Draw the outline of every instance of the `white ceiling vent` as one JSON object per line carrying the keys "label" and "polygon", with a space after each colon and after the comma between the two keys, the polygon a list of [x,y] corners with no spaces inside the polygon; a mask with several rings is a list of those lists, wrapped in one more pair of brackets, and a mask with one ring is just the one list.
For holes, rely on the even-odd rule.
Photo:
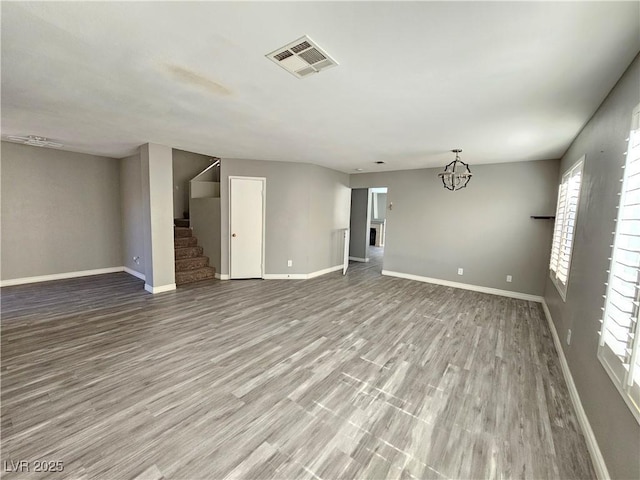
{"label": "white ceiling vent", "polygon": [[339,64],[306,35],[299,39],[266,55],[271,60],[297,77],[302,78]]}
{"label": "white ceiling vent", "polygon": [[51,141],[48,138],[39,136],[32,135],[26,136],[18,136],[10,135],[6,137],[9,141],[25,144],[33,146],[59,148],[63,146],[63,144]]}

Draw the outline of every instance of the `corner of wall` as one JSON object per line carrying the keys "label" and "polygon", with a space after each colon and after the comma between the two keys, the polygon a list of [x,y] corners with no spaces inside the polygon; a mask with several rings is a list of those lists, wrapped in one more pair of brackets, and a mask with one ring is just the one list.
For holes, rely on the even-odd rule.
{"label": "corner of wall", "polygon": [[543,309],[553,340],[560,362],[562,372],[569,391],[570,396],[577,418],[582,430],[598,480],[606,480],[610,478],[608,470],[594,433],[592,429],[573,379],[563,348],[546,301],[543,298],[542,305]]}

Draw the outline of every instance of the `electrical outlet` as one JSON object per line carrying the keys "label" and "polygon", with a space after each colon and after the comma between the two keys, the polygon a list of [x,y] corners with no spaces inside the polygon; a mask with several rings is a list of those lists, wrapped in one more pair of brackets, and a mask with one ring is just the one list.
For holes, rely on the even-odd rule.
{"label": "electrical outlet", "polygon": [[458,268],[457,274],[459,275],[463,275],[463,268]]}
{"label": "electrical outlet", "polygon": [[571,329],[568,329],[566,341],[568,346],[569,344],[570,346],[571,338],[571,333],[572,333]]}
{"label": "electrical outlet", "polygon": [[293,263],[292,260],[288,260],[287,262],[287,266],[290,267],[292,267]]}
{"label": "electrical outlet", "polygon": [[134,263],[139,265],[140,263],[139,259],[141,258],[138,256],[134,256],[133,259]]}
{"label": "electrical outlet", "polygon": [[506,282],[511,283],[512,281],[512,275],[507,275],[506,278]]}

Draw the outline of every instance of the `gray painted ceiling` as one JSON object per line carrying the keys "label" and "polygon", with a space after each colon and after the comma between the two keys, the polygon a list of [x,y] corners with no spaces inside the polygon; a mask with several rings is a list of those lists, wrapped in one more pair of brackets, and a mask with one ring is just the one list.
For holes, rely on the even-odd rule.
{"label": "gray painted ceiling", "polygon": [[[638,2],[283,2],[156,2],[54,3],[2,2],[2,135],[41,135],[63,143],[68,150],[118,157],[129,155],[141,144],[151,142],[220,157],[314,163],[350,173],[441,166],[453,159],[452,148],[463,148],[462,161],[474,164],[559,158],[640,50],[640,7]],[[264,55],[306,34],[337,60],[341,65],[300,80],[268,60]]]}

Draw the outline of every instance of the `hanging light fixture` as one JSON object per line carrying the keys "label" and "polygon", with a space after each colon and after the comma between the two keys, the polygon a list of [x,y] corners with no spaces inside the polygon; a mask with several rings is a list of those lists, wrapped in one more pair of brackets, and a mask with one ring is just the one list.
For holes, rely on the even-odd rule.
{"label": "hanging light fixture", "polygon": [[459,190],[466,187],[472,175],[468,165],[460,160],[459,154],[463,151],[460,149],[451,150],[456,154],[455,160],[450,163],[445,167],[444,171],[438,174],[438,175],[442,180],[444,187],[449,190],[454,191]]}

